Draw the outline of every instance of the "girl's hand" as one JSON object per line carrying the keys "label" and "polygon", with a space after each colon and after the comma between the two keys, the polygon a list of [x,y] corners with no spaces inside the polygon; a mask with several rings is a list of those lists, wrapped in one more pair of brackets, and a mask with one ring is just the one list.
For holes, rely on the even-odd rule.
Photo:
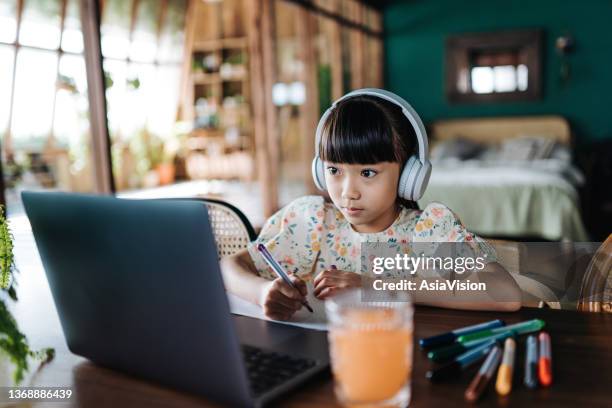
{"label": "girl's hand", "polygon": [[266,317],[276,320],[288,320],[297,311],[303,307],[302,303],[307,295],[307,290],[305,282],[296,276],[290,275],[289,276],[296,288],[290,287],[283,279],[278,278],[265,284],[262,294],[260,302]]}
{"label": "girl's hand", "polygon": [[361,286],[362,282],[362,276],[354,272],[338,270],[333,267],[332,269],[324,270],[316,276],[313,282],[314,286],[314,295],[319,299],[324,299],[337,293],[342,290]]}

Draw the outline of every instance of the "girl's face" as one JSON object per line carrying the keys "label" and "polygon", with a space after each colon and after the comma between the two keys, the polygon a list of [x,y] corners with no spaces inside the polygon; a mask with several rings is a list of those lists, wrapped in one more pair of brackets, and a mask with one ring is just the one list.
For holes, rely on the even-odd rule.
{"label": "girl's face", "polygon": [[356,164],[343,164],[324,161],[326,184],[332,201],[357,232],[379,232],[384,230],[394,222],[398,214],[398,207],[396,203],[397,193],[400,171],[400,165],[396,162],[382,162],[370,165]]}

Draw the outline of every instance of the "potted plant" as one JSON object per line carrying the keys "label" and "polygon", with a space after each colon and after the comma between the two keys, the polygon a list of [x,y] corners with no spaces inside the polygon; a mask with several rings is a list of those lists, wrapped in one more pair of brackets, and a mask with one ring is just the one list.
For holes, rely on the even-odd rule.
{"label": "potted plant", "polygon": [[155,173],[157,180],[157,184],[162,185],[169,184],[174,181],[174,162],[175,152],[170,141],[165,141],[155,134],[149,133],[148,142],[146,148],[150,171]]}
{"label": "potted plant", "polygon": [[175,169],[174,162],[175,154],[164,146],[162,156],[160,161],[155,168],[158,176],[160,185],[164,185],[173,183],[175,179]]}
{"label": "potted plant", "polygon": [[0,386],[8,386],[19,385],[28,371],[30,363],[35,362],[46,363],[54,357],[54,349],[50,348],[35,351],[30,348],[26,337],[19,329],[17,323],[7,307],[6,301],[17,301],[15,275],[17,271],[13,252],[13,238],[7,221],[4,215],[2,205],[0,208],[0,337]]}

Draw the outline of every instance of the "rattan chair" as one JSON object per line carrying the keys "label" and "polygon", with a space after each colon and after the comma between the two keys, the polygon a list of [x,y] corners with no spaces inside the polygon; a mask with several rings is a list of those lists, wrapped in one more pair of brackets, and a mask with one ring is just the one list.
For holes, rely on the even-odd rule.
{"label": "rattan chair", "polygon": [[208,213],[211,226],[217,247],[218,257],[221,258],[231,255],[246,248],[248,243],[256,239],[256,235],[254,229],[246,216],[236,207],[224,201],[216,199],[195,197],[193,198],[168,198],[171,200],[185,200],[200,201],[206,206]]}
{"label": "rattan chair", "polygon": [[612,313],[612,235],[611,233],[595,253],[587,268],[583,278],[577,307],[580,311]]}

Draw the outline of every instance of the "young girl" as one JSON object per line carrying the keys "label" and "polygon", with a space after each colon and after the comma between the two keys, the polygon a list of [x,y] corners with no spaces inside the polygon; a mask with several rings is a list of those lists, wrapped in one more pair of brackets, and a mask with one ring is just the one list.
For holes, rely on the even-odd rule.
{"label": "young girl", "polygon": [[[472,242],[477,251],[495,259],[492,249],[482,240],[466,230],[454,213],[442,204],[432,202],[421,212],[414,201],[420,197],[428,181],[427,142],[424,129],[416,113],[398,96],[382,90],[359,90],[341,98],[323,116],[317,130],[317,155],[313,164],[313,176],[318,187],[326,189],[332,202],[326,202],[322,196],[308,196],[297,199],[273,215],[265,224],[258,238],[245,250],[222,260],[222,269],[227,290],[236,295],[261,306],[268,317],[279,320],[288,319],[300,308],[307,294],[306,282],[310,282],[316,298],[324,299],[342,290],[362,286],[362,277],[358,273],[361,242]],[[520,290],[508,272],[496,262],[489,262],[477,276],[487,284],[487,293],[480,298],[472,293],[464,295],[450,293],[442,299],[422,291],[416,294],[416,302],[438,306],[468,309],[515,310],[520,307]],[[277,278],[261,257],[256,248],[261,242],[291,275],[297,290]],[[497,302],[490,300],[496,293],[514,301]]]}

